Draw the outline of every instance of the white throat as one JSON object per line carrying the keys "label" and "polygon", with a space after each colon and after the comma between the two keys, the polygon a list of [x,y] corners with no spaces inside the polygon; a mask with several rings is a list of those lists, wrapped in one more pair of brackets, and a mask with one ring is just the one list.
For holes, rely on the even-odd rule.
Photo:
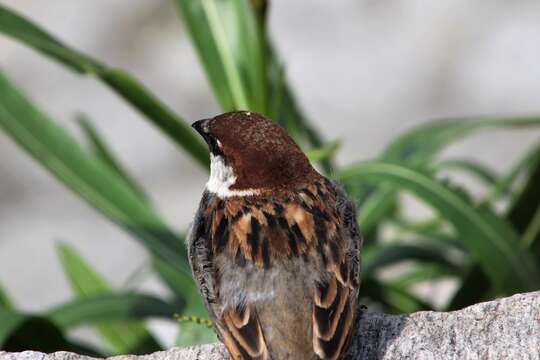
{"label": "white throat", "polygon": [[249,196],[257,194],[257,190],[253,189],[241,190],[231,190],[230,187],[235,184],[237,178],[232,167],[226,164],[222,156],[210,154],[211,163],[210,166],[210,176],[208,181],[206,187],[209,192],[217,194],[221,198],[236,196]]}

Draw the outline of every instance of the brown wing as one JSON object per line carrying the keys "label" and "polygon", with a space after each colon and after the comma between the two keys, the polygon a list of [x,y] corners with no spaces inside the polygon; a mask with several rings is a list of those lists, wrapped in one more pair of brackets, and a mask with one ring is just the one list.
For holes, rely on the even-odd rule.
{"label": "brown wing", "polygon": [[354,323],[354,308],[356,301],[352,295],[356,293],[350,287],[350,285],[342,283],[333,273],[329,281],[323,284],[320,284],[317,288],[314,295],[313,316],[313,344],[314,352],[322,359],[338,359],[342,354],[346,344]]}
{"label": "brown wing", "polygon": [[269,360],[270,358],[263,334],[256,312],[252,306],[244,306],[243,308],[227,309],[223,312],[221,330],[224,343],[234,360]]}
{"label": "brown wing", "polygon": [[[321,231],[318,238],[321,243],[320,250],[327,273],[327,280],[318,284],[315,290],[313,298],[314,302],[312,315],[313,327],[313,350],[322,359],[337,359],[344,355],[346,345],[351,335],[356,311],[359,282],[359,249],[361,241],[356,224],[356,217],[354,205],[348,200],[345,194],[339,187],[327,183],[325,189],[321,189],[320,197],[325,198],[325,190],[335,196],[338,219],[334,219],[340,228],[335,231],[333,235],[328,231]],[[325,225],[321,218],[321,224],[321,228]]]}
{"label": "brown wing", "polygon": [[[227,348],[233,360],[271,360],[254,305],[244,303],[240,306],[221,308],[223,301],[220,292],[220,272],[214,263],[214,259],[221,254],[226,254],[230,258],[240,263],[245,263],[246,259],[252,260],[260,266],[268,266],[267,240],[265,244],[259,233],[260,227],[253,210],[238,201],[226,202],[214,196],[202,212],[206,219],[205,223],[209,225],[203,238],[208,239],[202,247],[212,259],[205,262],[209,279],[205,285],[212,290],[206,292],[213,297],[203,293],[208,300],[206,305],[211,309],[216,309],[213,313],[218,336]],[[261,243],[258,249],[254,244]],[[205,284],[199,279],[199,284]],[[243,290],[239,287],[238,293]],[[237,284],[240,287],[245,284]]]}

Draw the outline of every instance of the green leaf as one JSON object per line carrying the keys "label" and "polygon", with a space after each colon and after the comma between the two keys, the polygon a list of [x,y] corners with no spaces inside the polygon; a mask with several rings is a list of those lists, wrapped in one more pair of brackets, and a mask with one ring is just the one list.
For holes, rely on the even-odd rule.
{"label": "green leaf", "polygon": [[[173,319],[174,314],[183,310],[183,303],[173,304],[169,303],[150,295],[132,293],[120,294],[103,292],[96,295],[90,295],[73,300],[63,305],[57,306],[48,312],[48,318],[63,329],[68,329],[76,326],[128,320],[140,320],[151,317],[159,317],[169,319]],[[86,280],[89,285],[91,280]],[[72,278],[72,283],[76,280]]]}
{"label": "green leaf", "polygon": [[373,275],[376,271],[386,266],[396,264],[405,261],[415,261],[434,264],[447,269],[447,271],[457,273],[459,272],[459,266],[449,259],[445,252],[445,248],[436,243],[413,243],[409,244],[393,244],[383,245],[377,244],[363,249],[362,253],[363,273],[367,276]]}
{"label": "green leaf", "polygon": [[[405,162],[409,165],[423,166],[436,156],[443,148],[454,141],[459,140],[478,131],[486,129],[509,128],[524,128],[540,126],[540,116],[529,116],[531,117],[476,118],[465,118],[437,120],[422,124],[401,135],[388,145],[379,158],[383,161],[401,163]],[[395,202],[395,190],[390,187],[382,189],[370,190],[369,194],[358,194],[358,198],[365,198],[366,202],[370,201],[368,210],[360,209],[359,215],[368,218],[367,229],[371,228],[379,223],[391,213],[387,211],[390,207],[390,203]],[[347,180],[353,186],[366,179],[351,178]],[[375,198],[371,202],[369,197],[379,197],[385,200],[384,204],[379,204],[379,199]],[[382,190],[386,194],[379,194]],[[365,226],[360,222],[361,227]]]}
{"label": "green leaf", "polygon": [[60,330],[54,326],[51,322],[46,319],[31,316],[33,317],[25,317],[13,330],[2,346],[3,350],[11,352],[17,352],[31,350],[44,352],[48,353],[58,351],[69,351],[71,347],[64,337]]}
{"label": "green leaf", "polygon": [[8,295],[2,287],[0,287],[0,309],[2,308],[6,310],[10,310],[11,311],[15,309],[15,308],[11,300]]}
{"label": "green leaf", "polygon": [[419,172],[406,167],[390,163],[378,162],[364,162],[348,168],[339,174],[339,178],[359,177],[374,181],[388,182],[394,185],[410,191],[435,209],[454,226],[455,230],[459,233],[466,247],[482,267],[500,294],[511,294],[536,289],[540,283],[540,275],[538,269],[529,254],[520,247],[518,238],[505,222],[495,217],[486,210],[475,208],[441,184],[425,175]]}
{"label": "green leaf", "polygon": [[107,293],[108,293],[112,290],[104,278],[97,273],[76,251],[74,248],[66,244],[59,244],[57,247],[58,256],[59,256],[66,276],[67,276],[73,290],[79,297],[85,297]]}
{"label": "green leaf", "polygon": [[149,202],[148,198],[141,186],[130,176],[113,154],[97,130],[91,123],[87,117],[83,115],[79,115],[77,118],[78,122],[90,144],[92,152],[122,179],[133,191],[135,193],[139,195],[144,202]]}
{"label": "green leaf", "polygon": [[[141,354],[161,350],[160,346],[152,336],[145,328],[142,322],[136,321],[109,321],[98,323],[95,327],[98,332],[109,345],[113,352],[118,354],[127,353]],[[67,276],[73,290],[80,299],[110,293],[111,289],[106,280],[90,267],[74,249],[64,244],[58,245],[58,251],[64,271]]]}
{"label": "green leaf", "polygon": [[267,47],[265,34],[264,23],[258,20],[254,4],[244,0],[233,0],[234,7],[229,22],[237,28],[238,39],[236,52],[240,70],[245,73],[248,95],[253,110],[260,113],[268,114],[267,108],[269,103],[267,92],[268,87],[267,82],[267,65],[266,61],[267,55],[266,49]]}
{"label": "green leaf", "polygon": [[9,337],[15,330],[19,326],[24,322],[25,316],[21,314],[10,311],[6,309],[0,307],[0,349],[3,349],[3,346]]}
{"label": "green leaf", "polygon": [[266,92],[267,86],[264,51],[265,45],[256,16],[247,1],[243,0],[217,1],[213,0],[177,0],[177,4],[186,27],[197,50],[207,76],[224,111],[239,110],[249,110],[266,114],[267,98]]}
{"label": "green leaf", "polygon": [[80,145],[63,129],[50,120],[42,113],[0,73],[0,127],[54,176],[98,210],[131,233],[138,239],[155,255],[189,272],[182,240],[170,230],[152,209],[120,178],[99,160],[82,149]]}
{"label": "green leaf", "polygon": [[433,169],[437,172],[444,171],[455,171],[455,170],[472,175],[483,182],[487,185],[494,185],[499,175],[493,170],[487,166],[476,161],[468,159],[449,159],[438,162],[433,165]]}
{"label": "green leaf", "polygon": [[540,242],[539,232],[540,228],[540,158],[537,158],[525,183],[521,190],[509,209],[507,216],[508,220],[514,227],[519,234],[522,234],[522,240],[525,247],[529,248],[535,244],[535,242]]}
{"label": "green leaf", "polygon": [[[303,144],[307,143],[313,148],[320,148],[326,143],[310,121],[308,119],[301,111],[289,85],[285,84],[285,80],[281,79],[282,84],[271,85],[274,87],[283,87],[283,90],[279,90],[281,108],[277,119],[281,124],[285,124],[285,127],[290,135],[293,136],[298,143]],[[329,174],[333,173],[334,166],[331,158],[324,158],[320,163],[325,173]]]}
{"label": "green leaf", "polygon": [[[159,259],[155,258],[153,262],[154,268],[160,277],[168,286],[178,298],[184,299],[186,305],[181,313],[183,316],[200,318],[205,319],[209,318],[208,314],[201,297],[192,277],[185,274],[172,267]],[[214,331],[202,325],[184,321],[179,323],[179,330],[175,345],[182,346],[188,346],[196,344],[209,343],[217,341]]]}
{"label": "green leaf", "polygon": [[203,325],[191,322],[181,322],[179,325],[179,329],[177,338],[175,344],[180,347],[192,346],[198,344],[207,344],[217,342],[218,340],[214,330]]}
{"label": "green leaf", "polygon": [[[207,20],[211,34],[214,39],[218,54],[224,69],[227,82],[235,104],[235,110],[250,110],[247,98],[245,86],[242,80],[237,66],[234,59],[230,44],[228,42],[225,28],[220,17],[220,12],[214,0],[199,0]],[[221,2],[222,7],[231,2]],[[225,9],[221,9],[222,13]]]}
{"label": "green leaf", "polygon": [[167,286],[172,290],[176,297],[185,301],[185,306],[182,314],[190,316],[208,317],[207,311],[203,303],[198,290],[191,275],[179,271],[156,257],[153,261],[153,266],[157,273]]}
{"label": "green leaf", "polygon": [[510,193],[517,179],[520,178],[523,173],[530,173],[540,158],[540,145],[537,144],[531,149],[519,160],[515,163],[505,176],[500,177],[488,193],[483,202],[487,203],[501,196]]}
{"label": "green leaf", "polygon": [[176,3],[185,26],[195,46],[201,62],[205,70],[207,77],[218,100],[223,110],[227,111],[231,111],[235,109],[235,104],[230,92],[228,81],[225,74],[225,70],[220,58],[216,43],[209,26],[207,17],[205,15],[201,1],[191,0],[177,0]]}
{"label": "green leaf", "polygon": [[[269,95],[268,116],[273,119],[275,119],[283,125],[290,135],[294,137],[298,132],[296,129],[295,123],[291,123],[283,124],[284,121],[279,121],[282,117],[281,110],[284,102],[285,90],[285,75],[284,66],[280,64],[272,64],[274,65],[269,72]],[[285,116],[284,120],[288,120],[290,118]]]}
{"label": "green leaf", "polygon": [[208,149],[201,141],[190,126],[176,114],[165,105],[142,84],[128,73],[120,69],[109,69],[105,72],[99,74],[99,77],[122,97],[131,104],[174,141],[178,145],[188,152],[203,168],[208,169],[209,163]]}
{"label": "green leaf", "polygon": [[[490,201],[499,194],[502,194],[508,191],[520,173],[527,171],[530,173],[526,182],[521,191],[510,208],[506,216],[507,220],[521,236],[521,243],[526,247],[530,247],[538,256],[540,253],[540,228],[540,214],[538,205],[538,169],[540,166],[540,147],[536,146],[527,153],[513,168],[508,174],[497,183],[485,201]],[[464,278],[460,287],[456,292],[449,303],[448,310],[456,310],[481,301],[487,299],[491,289],[485,272],[478,266],[473,266],[466,277]]]}
{"label": "green leaf", "polygon": [[490,283],[490,279],[486,276],[485,271],[478,265],[471,266],[471,268],[463,279],[461,284],[457,291],[453,295],[449,303],[446,307],[445,311],[453,311],[461,309],[465,307],[488,299],[487,295],[492,288]]}
{"label": "green leaf", "polygon": [[522,128],[535,127],[540,125],[540,116],[526,116],[522,117],[489,117],[445,119],[441,119],[426,123],[414,128],[400,136],[387,147],[382,156],[382,160],[391,161],[399,161],[403,160],[416,161],[424,161],[434,156],[444,147],[456,140],[462,139],[466,136],[483,129],[512,128]]}
{"label": "green leaf", "polygon": [[445,267],[439,266],[435,264],[423,263],[419,263],[414,266],[411,270],[407,271],[399,276],[400,277],[392,282],[398,286],[403,287],[407,287],[418,283],[422,281],[430,281],[437,280],[444,277],[456,277],[456,273]]}
{"label": "green leaf", "polygon": [[[66,340],[60,329],[49,320],[41,317],[25,315],[0,308],[0,349],[5,351],[16,352],[31,350],[49,353],[59,351],[74,351],[75,347]],[[82,352],[83,354],[89,352]]]}
{"label": "green leaf", "polygon": [[335,153],[336,153],[340,146],[340,141],[333,141],[322,147],[308,150],[306,153],[306,155],[311,162],[316,162],[333,157]]}
{"label": "green leaf", "polygon": [[528,117],[494,117],[472,118],[440,119],[422,124],[404,133],[388,145],[380,157],[380,160],[400,163],[404,161],[408,164],[417,165],[423,165],[432,159],[445,147],[454,142],[481,130],[503,128],[524,128],[540,126],[540,116],[530,116]]}
{"label": "green leaf", "polygon": [[204,167],[208,167],[209,162],[207,149],[187,123],[172,111],[131,75],[123,70],[112,68],[80,52],[70,48],[31,22],[0,4],[0,32],[17,40],[58,61],[67,67],[77,72],[94,76],[101,80],[134,107],[187,152]]}
{"label": "green leaf", "polygon": [[535,254],[540,255],[540,206],[538,206],[522,238],[522,242],[524,246],[533,250]]}
{"label": "green leaf", "polygon": [[434,218],[418,222],[412,222],[401,217],[395,217],[391,219],[391,224],[397,226],[399,231],[397,236],[401,237],[410,236],[418,237],[424,240],[431,241],[436,240],[437,246],[447,253],[458,251],[459,255],[464,255],[463,252],[465,249],[462,242],[456,236],[446,221],[439,217],[434,217]]}
{"label": "green leaf", "polygon": [[[292,124],[297,131],[292,131],[292,126],[285,126],[289,133],[302,145],[308,144],[313,148],[321,148],[325,143],[306,118],[301,114],[290,89],[286,82],[283,69],[267,36],[263,20],[258,18],[257,11],[262,10],[255,3],[256,11],[244,0],[217,1],[213,0],[176,0],[180,15],[196,49],[209,81],[223,111],[242,110],[256,111],[273,118],[281,123]],[[330,158],[322,158],[321,163],[326,172],[331,174],[332,166]]]}
{"label": "green leaf", "polygon": [[381,219],[385,218],[392,214],[396,207],[395,189],[389,186],[383,185],[372,195],[368,196],[366,200],[360,203],[357,217],[357,221],[360,226],[361,231],[365,233],[369,233],[380,223]]}
{"label": "green leaf", "polygon": [[361,296],[371,299],[386,306],[387,311],[394,313],[410,313],[422,310],[432,310],[431,306],[414,295],[404,288],[398,285],[386,282],[382,282],[372,277],[368,277],[362,280],[361,289]]}

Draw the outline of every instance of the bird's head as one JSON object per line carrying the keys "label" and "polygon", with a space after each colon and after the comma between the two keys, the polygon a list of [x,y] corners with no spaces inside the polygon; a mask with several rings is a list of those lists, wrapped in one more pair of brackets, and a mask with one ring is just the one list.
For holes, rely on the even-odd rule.
{"label": "bird's head", "polygon": [[257,113],[241,111],[224,113],[213,118],[196,121],[192,126],[198,131],[208,145],[210,151],[211,165],[211,172],[207,187],[208,191],[215,193],[222,197],[255,195],[268,190],[288,189],[307,182],[318,175],[303,152],[286,131],[274,122]]}

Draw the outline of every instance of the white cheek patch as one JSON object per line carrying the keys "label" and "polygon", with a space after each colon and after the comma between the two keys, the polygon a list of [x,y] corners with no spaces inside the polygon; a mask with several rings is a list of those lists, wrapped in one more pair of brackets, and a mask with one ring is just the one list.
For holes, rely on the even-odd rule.
{"label": "white cheek patch", "polygon": [[236,196],[249,196],[257,194],[257,190],[253,189],[239,190],[230,190],[230,187],[235,183],[237,178],[235,175],[232,167],[226,164],[222,156],[210,154],[211,163],[210,168],[210,176],[208,181],[206,187],[209,192],[217,194],[221,198]]}

